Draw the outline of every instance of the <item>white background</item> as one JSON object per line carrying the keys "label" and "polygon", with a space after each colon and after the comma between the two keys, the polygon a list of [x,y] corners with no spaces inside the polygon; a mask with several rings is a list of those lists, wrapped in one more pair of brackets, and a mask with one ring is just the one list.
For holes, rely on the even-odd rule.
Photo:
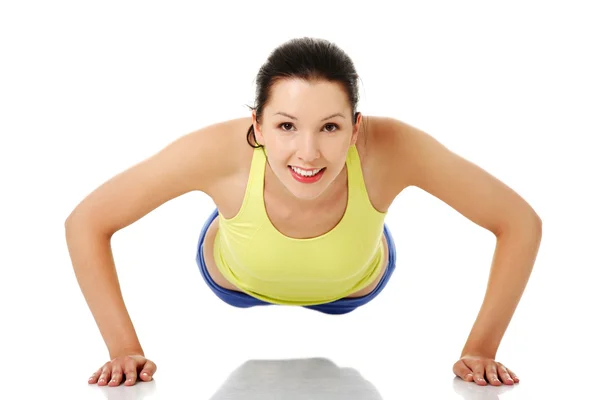
{"label": "white background", "polygon": [[[0,398],[129,399],[226,398],[216,394],[235,370],[248,360],[326,358],[339,367],[355,369],[380,395],[363,398],[476,399],[589,398],[598,394],[598,270],[599,176],[598,146],[600,98],[600,16],[595,2],[471,1],[354,2],[305,0],[301,2],[145,2],[5,1],[0,4],[0,165],[1,169]],[[531,279],[496,357],[519,375],[522,382],[514,387],[481,387],[455,379],[452,371],[483,299],[495,243],[494,236],[424,191],[412,187],[401,194],[390,210],[387,221],[397,245],[398,267],[384,292],[366,306],[346,316],[329,316],[301,308],[271,307],[242,310],[225,305],[206,287],[195,263],[196,244],[202,225],[215,205],[204,193],[191,193],[172,200],[114,236],[113,250],[125,301],[147,356],[159,366],[154,382],[116,388],[88,386],[87,378],[109,358],[106,348],[77,285],[66,246],[63,222],[80,200],[109,178],[156,152],[180,136],[214,122],[250,115],[256,73],[272,49],[291,37],[316,36],[335,42],[353,58],[361,78],[361,111],[367,115],[387,115],[419,127],[515,189],[543,217],[543,239]],[[300,398],[299,392],[289,391],[282,398]],[[310,381],[298,385],[309,391]]]}

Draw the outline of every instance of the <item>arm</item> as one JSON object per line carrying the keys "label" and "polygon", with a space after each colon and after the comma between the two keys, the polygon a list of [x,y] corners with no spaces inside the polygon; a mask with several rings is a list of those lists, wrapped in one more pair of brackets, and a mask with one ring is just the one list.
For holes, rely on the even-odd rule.
{"label": "arm", "polygon": [[206,191],[213,181],[229,171],[226,164],[227,157],[222,157],[227,135],[222,132],[223,126],[216,125],[205,128],[181,137],[154,155],[107,181],[90,194],[74,209],[65,222],[66,241],[77,281],[107,346],[111,359],[124,354],[144,354],[123,300],[111,249],[110,242],[114,233],[138,220],[167,201],[193,190]]}
{"label": "arm", "polygon": [[68,249],[77,281],[107,347],[110,360],[122,355],[145,355],[125,306],[120,288],[110,245],[110,235],[103,234],[96,229],[89,227],[83,218],[69,219],[65,224]]}
{"label": "arm", "polygon": [[482,306],[461,354],[461,358],[465,355],[483,356],[495,359],[499,345],[520,300],[533,268],[541,240],[541,222],[537,217],[531,216],[515,223],[512,228],[503,230],[497,237],[496,245],[487,287]]}
{"label": "arm", "polygon": [[409,175],[398,179],[397,186],[416,186],[435,196],[475,223],[493,233],[497,240],[486,292],[481,309],[464,347],[461,357],[466,354],[495,358],[498,347],[523,293],[532,270],[542,236],[541,219],[528,203],[506,185],[479,167],[455,154],[429,135],[400,121],[390,120],[389,124],[393,134],[389,135],[393,143],[387,147],[395,150],[395,157],[387,157],[394,166],[393,170],[409,171]]}

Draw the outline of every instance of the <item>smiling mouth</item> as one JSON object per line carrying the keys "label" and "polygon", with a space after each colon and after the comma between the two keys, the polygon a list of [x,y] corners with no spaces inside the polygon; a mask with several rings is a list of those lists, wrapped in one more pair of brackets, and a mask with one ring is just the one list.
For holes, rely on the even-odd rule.
{"label": "smiling mouth", "polygon": [[323,175],[326,167],[321,168],[317,169],[305,170],[292,166],[287,166],[293,178],[297,181],[305,184],[314,183],[319,181]]}
{"label": "smiling mouth", "polygon": [[293,166],[287,166],[291,169],[297,174],[306,177],[311,177],[316,175],[320,172],[326,168],[320,168],[306,169]]}

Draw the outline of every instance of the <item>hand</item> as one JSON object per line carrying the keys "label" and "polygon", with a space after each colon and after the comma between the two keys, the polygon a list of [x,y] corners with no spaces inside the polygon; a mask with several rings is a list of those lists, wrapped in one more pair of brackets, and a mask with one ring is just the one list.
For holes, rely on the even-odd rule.
{"label": "hand", "polygon": [[473,381],[481,386],[485,386],[488,382],[495,386],[501,386],[503,383],[507,385],[512,385],[521,381],[512,371],[499,362],[497,362],[490,358],[479,356],[464,355],[460,360],[455,363],[453,367],[453,371],[455,375],[461,378],[465,381],[469,382]]}
{"label": "hand", "polygon": [[141,355],[130,355],[128,356],[120,356],[106,363],[91,376],[88,381],[89,384],[94,384],[97,382],[99,386],[119,386],[123,379],[124,373],[126,377],[125,386],[130,386],[134,384],[138,377],[138,371],[140,380],[150,382],[157,368],[155,363]]}

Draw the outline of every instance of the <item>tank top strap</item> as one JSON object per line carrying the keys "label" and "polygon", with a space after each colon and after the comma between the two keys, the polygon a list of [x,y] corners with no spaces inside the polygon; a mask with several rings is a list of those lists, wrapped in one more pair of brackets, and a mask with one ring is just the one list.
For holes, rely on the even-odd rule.
{"label": "tank top strap", "polygon": [[348,178],[349,203],[353,203],[357,202],[363,206],[365,205],[364,200],[366,200],[370,206],[370,201],[368,201],[368,194],[364,180],[360,158],[356,146],[352,145],[349,149],[346,162]]}
{"label": "tank top strap", "polygon": [[264,179],[266,163],[266,155],[263,147],[254,148],[253,152],[250,169],[244,201],[244,207],[251,207],[255,210],[258,206],[259,210],[263,208]]}

